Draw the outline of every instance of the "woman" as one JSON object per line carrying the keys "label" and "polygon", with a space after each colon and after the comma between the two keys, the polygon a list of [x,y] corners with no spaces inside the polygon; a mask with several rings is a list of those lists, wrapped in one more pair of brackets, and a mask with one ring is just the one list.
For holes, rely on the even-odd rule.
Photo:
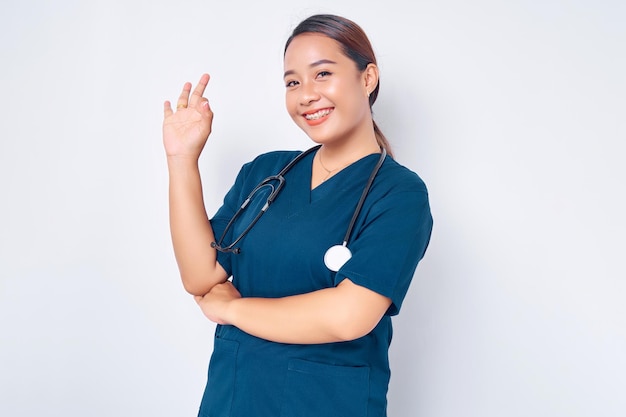
{"label": "woman", "polygon": [[[387,387],[389,381],[388,348],[392,337],[391,316],[397,314],[414,272],[428,245],[432,224],[426,187],[418,176],[389,157],[388,143],[372,119],[371,109],[379,90],[379,74],[371,44],[360,27],[348,19],[330,15],[315,15],[300,23],[286,43],[284,56],[286,107],[294,122],[319,146],[304,154],[284,151],[267,153],[244,165],[218,213],[209,221],[203,204],[198,158],[210,133],[213,114],[203,93],[210,77],[204,74],[192,93],[190,82],[185,84],[174,111],[166,101],[163,131],[170,178],[170,223],[174,249],[184,288],[194,296],[206,317],[218,324],[200,416],[278,417],[385,416]],[[299,155],[288,171],[274,177]],[[250,194],[250,202],[240,207]]]}

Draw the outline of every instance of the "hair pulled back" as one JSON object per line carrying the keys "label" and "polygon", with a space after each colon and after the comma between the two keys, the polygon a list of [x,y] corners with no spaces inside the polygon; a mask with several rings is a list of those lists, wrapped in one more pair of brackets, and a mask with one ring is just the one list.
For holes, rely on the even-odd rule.
{"label": "hair pulled back", "polygon": [[[364,71],[369,63],[377,64],[375,55],[369,39],[363,30],[359,25],[352,21],[343,17],[327,14],[317,14],[309,17],[301,22],[293,31],[291,35],[286,42],[284,52],[285,54],[288,47],[295,37],[301,34],[308,33],[315,33],[324,35],[336,41],[341,45],[343,53],[355,63],[359,71]],[[388,141],[377,125],[374,120],[373,125],[375,134],[379,146],[385,149],[389,155],[393,155]],[[380,80],[370,95],[369,99],[370,111],[377,98],[380,85]]]}

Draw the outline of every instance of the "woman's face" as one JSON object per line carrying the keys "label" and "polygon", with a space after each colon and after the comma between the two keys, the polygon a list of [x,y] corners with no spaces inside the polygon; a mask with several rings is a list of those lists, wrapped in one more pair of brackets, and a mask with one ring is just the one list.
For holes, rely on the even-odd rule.
{"label": "woman's face", "polygon": [[371,111],[369,106],[368,95],[375,87],[372,83],[370,71],[359,71],[355,63],[342,52],[340,44],[334,40],[323,35],[305,33],[294,38],[286,51],[284,60],[286,95],[286,107],[293,120],[314,142],[327,144],[356,139],[372,127]]}

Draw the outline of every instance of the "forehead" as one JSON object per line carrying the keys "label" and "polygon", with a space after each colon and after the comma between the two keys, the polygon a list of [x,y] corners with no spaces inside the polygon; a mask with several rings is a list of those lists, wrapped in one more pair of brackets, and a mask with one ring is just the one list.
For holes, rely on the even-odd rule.
{"label": "forehead", "polygon": [[350,60],[344,54],[341,45],[336,41],[324,35],[311,33],[303,33],[294,38],[285,52],[284,65],[285,70],[293,70],[299,67],[305,66],[323,59],[328,59],[339,63],[343,63]]}

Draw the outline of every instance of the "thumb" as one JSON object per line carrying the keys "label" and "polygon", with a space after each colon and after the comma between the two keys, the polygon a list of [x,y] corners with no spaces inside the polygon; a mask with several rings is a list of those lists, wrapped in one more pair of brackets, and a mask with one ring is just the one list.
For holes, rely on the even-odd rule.
{"label": "thumb", "polygon": [[207,98],[203,98],[200,104],[200,108],[202,113],[208,112],[212,113],[212,110],[210,106],[209,102]]}

